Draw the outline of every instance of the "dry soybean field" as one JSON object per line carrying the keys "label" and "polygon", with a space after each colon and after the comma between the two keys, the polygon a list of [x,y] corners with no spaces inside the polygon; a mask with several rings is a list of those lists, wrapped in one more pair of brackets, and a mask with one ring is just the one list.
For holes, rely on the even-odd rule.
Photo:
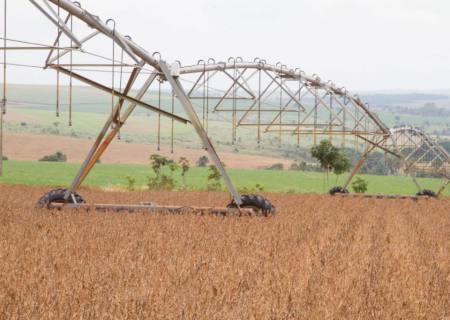
{"label": "dry soybean field", "polygon": [[[276,217],[224,217],[195,215],[134,214],[38,211],[33,205],[47,188],[0,185],[0,319],[356,319],[450,319],[450,199],[404,200],[357,198],[336,198],[320,195],[271,194],[265,195],[279,208]],[[190,192],[154,192],[116,193],[85,189],[80,191],[87,200],[106,203],[137,203],[141,201],[153,201],[164,204],[209,205],[223,206],[229,201],[226,193]]]}

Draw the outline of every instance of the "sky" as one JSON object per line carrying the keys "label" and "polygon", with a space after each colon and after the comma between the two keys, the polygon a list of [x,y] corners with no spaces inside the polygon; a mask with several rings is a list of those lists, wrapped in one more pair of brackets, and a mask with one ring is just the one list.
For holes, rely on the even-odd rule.
{"label": "sky", "polygon": [[[121,33],[131,35],[136,42],[150,52],[160,51],[165,61],[181,60],[184,66],[195,63],[200,59],[214,57],[217,61],[226,60],[231,56],[239,56],[251,61],[257,56],[275,64],[279,61],[293,68],[299,67],[308,74],[317,74],[324,80],[330,80],[355,92],[370,91],[423,91],[450,88],[450,42],[447,35],[450,30],[450,0],[257,0],[167,0],[161,1],[145,0],[80,0],[82,6],[103,19],[114,18]],[[55,32],[38,11],[28,0],[8,0],[8,27],[10,35],[23,40],[34,41]],[[33,71],[11,68],[7,78],[14,83],[52,83],[54,77],[50,71]],[[42,64],[42,56],[10,53],[8,57],[9,61]]]}

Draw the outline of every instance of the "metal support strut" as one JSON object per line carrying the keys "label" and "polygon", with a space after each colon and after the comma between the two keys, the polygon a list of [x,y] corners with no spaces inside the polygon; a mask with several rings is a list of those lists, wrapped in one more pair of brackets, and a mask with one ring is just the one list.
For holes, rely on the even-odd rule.
{"label": "metal support strut", "polygon": [[369,153],[372,151],[376,148],[376,145],[372,144],[368,144],[360,158],[358,162],[353,169],[346,181],[343,187],[345,189],[347,189],[352,180],[356,174],[357,174],[364,163]]}
{"label": "metal support strut", "polygon": [[236,204],[239,206],[241,205],[241,199],[224,167],[207,134],[200,120],[184,90],[179,80],[172,75],[167,65],[164,61],[160,61],[160,66],[162,71],[172,87],[178,99],[184,108],[191,122],[206,148],[206,150],[221,174],[227,187],[227,188]]}

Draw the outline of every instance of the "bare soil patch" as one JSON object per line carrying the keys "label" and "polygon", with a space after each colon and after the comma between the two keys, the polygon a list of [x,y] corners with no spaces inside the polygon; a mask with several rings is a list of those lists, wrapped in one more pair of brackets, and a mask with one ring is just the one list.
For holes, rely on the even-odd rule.
{"label": "bare soil patch", "polygon": [[[10,158],[16,160],[29,160],[34,161],[39,159],[46,155],[52,154],[57,151],[61,151],[68,155],[68,162],[82,162],[87,154],[94,141],[94,140],[74,138],[59,136],[10,133],[6,132],[5,137],[5,154]],[[101,159],[103,163],[118,163],[141,164],[148,164],[150,154],[157,153],[176,159],[182,157],[186,157],[194,164],[200,156],[207,155],[206,151],[202,150],[182,148],[176,147],[172,155],[169,147],[163,147],[161,151],[157,151],[156,147],[148,144],[130,143],[114,140]],[[287,168],[292,161],[269,157],[222,152],[220,155],[228,167],[237,168],[255,169],[268,167],[276,163],[283,163]]]}

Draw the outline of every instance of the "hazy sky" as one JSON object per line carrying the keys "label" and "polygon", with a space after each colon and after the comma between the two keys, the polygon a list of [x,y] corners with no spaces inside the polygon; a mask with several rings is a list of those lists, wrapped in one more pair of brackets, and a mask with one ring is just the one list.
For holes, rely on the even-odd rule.
{"label": "hazy sky", "polygon": [[[353,91],[370,90],[424,90],[450,88],[450,0],[260,0],[256,1],[234,0],[166,0],[162,1],[140,0],[115,1],[109,0],[81,0],[82,6],[103,18],[115,17],[119,32],[132,35],[134,40],[149,51],[160,51],[166,61],[181,60],[184,65],[196,63],[198,59],[213,57],[217,60],[225,60],[230,56],[240,56],[251,61],[257,56],[275,64],[278,60],[291,67],[299,67],[310,74],[316,73],[324,80],[332,79],[338,86],[345,86]],[[8,0],[11,33],[25,40],[37,39],[50,31],[39,13],[27,0]],[[9,75],[11,82],[52,82],[51,71],[37,71],[37,76],[30,76],[24,71],[14,68]],[[30,56],[25,61],[11,57],[14,62],[43,63]]]}

